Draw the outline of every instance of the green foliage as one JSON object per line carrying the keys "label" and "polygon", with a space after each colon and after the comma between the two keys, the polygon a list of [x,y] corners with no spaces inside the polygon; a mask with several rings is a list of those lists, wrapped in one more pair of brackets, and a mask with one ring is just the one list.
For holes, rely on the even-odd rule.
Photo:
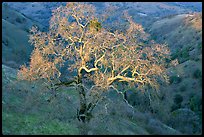
{"label": "green foliage", "polygon": [[170,81],[169,79],[170,84],[177,84],[181,82],[182,80],[182,78],[177,76],[170,76]]}
{"label": "green foliage", "polygon": [[[172,112],[180,108],[182,106],[179,104],[173,104],[171,107],[171,112]],[[176,115],[176,114],[175,113],[175,115]]]}
{"label": "green foliage", "polygon": [[177,104],[181,104],[182,100],[183,102],[183,98],[180,94],[176,94],[174,97],[174,103]]}
{"label": "green foliage", "polygon": [[191,46],[185,48],[184,49],[178,50],[174,53],[171,55],[171,60],[173,60],[177,58],[180,64],[181,63],[182,63],[190,59],[189,51],[193,50],[194,48]]}
{"label": "green foliage", "polygon": [[182,85],[180,88],[181,93],[182,92],[186,91],[186,85]]}
{"label": "green foliage", "polygon": [[186,49],[185,49],[181,51],[179,55],[179,63],[182,63],[188,60],[189,60],[190,56],[189,55],[189,51]]}
{"label": "green foliage", "polygon": [[171,59],[167,58],[165,60],[168,65],[171,61]]}
{"label": "green foliage", "polygon": [[182,58],[189,58],[189,54],[188,50],[184,49],[186,50],[183,50],[180,54]]}
{"label": "green foliage", "polygon": [[199,50],[202,50],[202,44],[198,44],[197,46]]}
{"label": "green foliage", "polygon": [[79,130],[78,132],[78,129],[70,124],[68,124],[61,122],[58,120],[52,120],[52,121],[43,125],[42,128],[39,129],[39,132],[43,134],[48,134],[63,135],[67,134],[69,135],[78,134]]}
{"label": "green foliage", "polygon": [[202,89],[202,76],[199,80],[199,84]]}
{"label": "green foliage", "polygon": [[181,108],[181,104],[183,100],[183,98],[180,94],[176,94],[174,97],[174,103],[171,107],[171,112],[180,108]]}
{"label": "green foliage", "polygon": [[198,96],[194,95],[196,96],[191,97],[189,101],[189,103],[191,110],[195,112],[199,112],[200,111],[201,113],[202,109],[202,97],[200,97],[197,95]]}
{"label": "green foliage", "polygon": [[102,27],[101,23],[96,20],[91,20],[93,21],[90,21],[89,27],[92,28],[93,28],[97,31],[99,31]]}
{"label": "green foliage", "polygon": [[179,50],[175,50],[177,51],[171,54],[171,60],[173,60],[177,58],[178,58],[179,54]]}
{"label": "green foliage", "polygon": [[168,124],[169,125],[173,128],[178,130],[185,134],[199,134],[203,131],[201,131],[202,124],[200,124],[198,116],[191,110],[187,108],[181,108],[176,110],[171,113],[170,118]]}
{"label": "green foliage", "polygon": [[[53,135],[62,134],[72,135],[75,134],[79,134],[79,132],[77,128],[69,123],[61,122],[58,120],[53,119],[55,120],[46,121],[45,123],[43,116],[31,115],[26,115],[18,113],[4,113],[2,114],[3,134],[7,135],[12,134],[18,135],[39,134],[49,134]],[[41,122],[44,121],[43,123]]]}
{"label": "green foliage", "polygon": [[194,78],[198,79],[202,77],[202,73],[201,70],[197,69],[196,69],[193,74],[193,78]]}

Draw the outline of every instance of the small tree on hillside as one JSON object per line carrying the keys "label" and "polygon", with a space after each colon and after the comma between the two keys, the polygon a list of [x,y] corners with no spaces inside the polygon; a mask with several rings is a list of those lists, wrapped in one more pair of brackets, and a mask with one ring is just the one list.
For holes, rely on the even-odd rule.
{"label": "small tree on hillside", "polygon": [[[80,3],[69,3],[65,6],[62,6],[53,11],[48,32],[41,32],[36,27],[32,27],[29,41],[35,46],[31,56],[30,66],[28,67],[23,65],[19,71],[18,75],[19,79],[34,81],[40,79],[44,79],[50,84],[50,88],[54,90],[56,87],[75,85],[76,89],[80,96],[80,107],[77,114],[80,121],[86,122],[92,111],[102,97],[103,91],[107,91],[111,88],[117,89],[117,85],[121,83],[126,86],[134,86],[141,89],[147,85],[157,89],[161,80],[167,81],[168,77],[165,73],[166,70],[165,65],[166,58],[169,58],[169,51],[166,45],[157,44],[153,41],[150,41],[144,44],[143,41],[147,40],[147,35],[144,31],[141,25],[135,23],[129,15],[124,11],[124,18],[128,23],[125,31],[112,31],[103,25],[108,16],[107,12],[99,17],[95,14],[95,8],[91,5]],[[74,73],[77,69],[77,75],[74,77],[66,81],[60,81],[61,72],[60,69],[65,62],[69,61],[69,65],[68,70]],[[85,88],[86,81],[89,81],[90,89]],[[88,93],[91,97],[88,100]]]}

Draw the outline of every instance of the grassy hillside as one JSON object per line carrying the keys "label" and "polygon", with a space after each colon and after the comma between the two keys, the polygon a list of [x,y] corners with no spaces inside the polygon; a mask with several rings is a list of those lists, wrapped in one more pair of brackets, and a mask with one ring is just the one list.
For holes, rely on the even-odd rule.
{"label": "grassy hillside", "polygon": [[94,116],[88,124],[79,123],[76,117],[76,110],[79,104],[78,94],[75,89],[71,88],[61,88],[58,90],[56,98],[54,98],[49,102],[46,100],[53,95],[41,85],[43,81],[39,81],[30,83],[25,81],[17,81],[16,76],[16,70],[7,66],[2,65],[2,78],[3,82],[2,91],[2,105],[3,109],[2,118],[2,133],[5,134],[25,135],[34,134],[50,134],[54,135],[59,134],[69,134],[67,135],[84,134],[97,135],[101,134],[105,135],[110,134],[126,135],[145,134],[180,134],[182,133],[164,124],[147,113],[142,113],[137,110],[130,107],[123,101],[122,96],[118,94],[114,91],[106,94],[107,98],[99,103],[98,107],[95,108],[93,112]]}
{"label": "grassy hillside", "polygon": [[12,8],[16,10],[26,16],[33,20],[37,21],[41,24],[47,27],[49,26],[49,22],[51,15],[51,10],[63,4],[63,2],[54,2],[50,3],[46,2],[16,2],[18,3],[12,2],[5,2],[5,4],[6,4]]}
{"label": "grassy hillside", "polygon": [[39,28],[43,29],[43,26],[41,25],[37,22],[29,19],[25,16],[18,12],[10,8],[7,4],[3,4],[2,7],[2,62],[12,67],[18,67],[23,64],[28,62],[30,57],[29,57],[31,52],[33,48],[28,42],[28,32],[32,25],[36,25],[40,27]]}
{"label": "grassy hillside", "polygon": [[128,91],[128,100],[130,104],[131,104],[141,112],[146,113],[151,113],[153,117],[158,119],[165,124],[185,134],[202,134],[202,64],[201,66],[202,61],[197,61],[189,60],[185,62],[174,67],[168,68],[168,73],[170,80],[168,85],[160,85],[160,90],[157,92],[153,91],[150,89],[144,93],[142,93],[135,89]]}
{"label": "grassy hillside", "polygon": [[43,29],[44,26],[36,21],[28,17],[12,8],[8,5],[9,4],[4,3],[2,5],[2,19],[3,19],[14,25],[20,29],[24,30],[28,32],[29,32],[29,30],[33,25],[37,25],[40,29]]}
{"label": "grassy hillside", "polygon": [[12,67],[19,67],[20,63],[21,65],[29,61],[29,57],[33,47],[28,43],[28,34],[27,32],[23,30],[18,28],[18,27],[3,19],[2,20],[2,62]]}
{"label": "grassy hillside", "polygon": [[156,40],[159,42],[164,42],[168,43],[168,44],[173,51],[177,50],[175,49],[180,49],[185,48],[189,46],[200,44],[201,44],[202,40],[201,38],[202,36],[202,14],[200,13],[196,13],[194,14],[181,14],[167,17],[161,20],[156,21],[151,27],[151,28],[149,31],[155,39]]}
{"label": "grassy hillside", "polygon": [[156,21],[151,27],[149,31],[152,36],[157,42],[162,43],[167,43],[169,46],[171,50],[172,54],[172,59],[178,58],[179,59],[179,63],[182,63],[190,59],[192,60],[196,60],[196,61],[202,58],[201,56],[202,46],[202,14],[200,13],[196,13],[192,14],[182,14],[174,16],[170,16],[165,18],[161,20]]}
{"label": "grassy hillside", "polygon": [[[190,2],[192,3],[173,2],[88,2],[92,4],[97,7],[96,8],[97,12],[103,12],[105,7],[109,5],[114,5],[119,7],[119,12],[117,13],[119,17],[121,15],[120,11],[127,10],[136,22],[141,23],[143,26],[148,27],[152,22],[161,17],[167,16],[168,15],[186,13],[197,11],[201,11],[202,9],[201,3],[196,3]],[[20,2],[16,3],[10,2],[6,2],[8,5],[29,17],[47,26],[49,25],[49,20],[51,16],[51,10],[61,5],[65,5],[67,3],[63,2],[54,2],[50,3],[44,2]]]}
{"label": "grassy hillside", "polygon": [[[140,94],[139,92],[129,95],[129,101],[138,109],[143,112],[151,112],[155,117],[159,119],[166,124],[186,134],[198,134],[202,133],[201,129],[202,125],[202,23],[202,14],[198,13],[194,14],[183,14],[172,16],[167,17],[157,21],[151,26],[150,33],[155,40],[160,43],[167,43],[171,49],[172,54],[171,56],[171,60],[177,59],[179,63],[175,66],[173,66],[168,69],[169,79],[169,85],[165,85],[160,87],[160,92],[158,93],[158,97],[150,102],[148,98],[154,96],[146,94]],[[144,106],[148,101],[150,106]]]}

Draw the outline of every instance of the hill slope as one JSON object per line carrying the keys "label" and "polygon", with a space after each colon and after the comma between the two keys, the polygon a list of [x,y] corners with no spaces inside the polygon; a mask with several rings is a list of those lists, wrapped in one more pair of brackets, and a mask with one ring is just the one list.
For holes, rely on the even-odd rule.
{"label": "hill slope", "polygon": [[49,102],[46,100],[51,97],[52,97],[52,93],[44,88],[41,83],[44,81],[39,81],[31,83],[24,81],[17,81],[16,76],[16,70],[7,66],[2,65],[2,78],[3,82],[2,91],[2,105],[3,109],[2,118],[2,130],[3,134],[13,134],[17,135],[34,134],[49,134],[54,135],[58,134],[79,135],[87,134],[94,135],[110,135],[116,134],[120,135],[151,134],[181,134],[180,132],[164,124],[150,115],[148,114],[142,113],[137,110],[130,107],[124,102],[121,96],[114,91],[106,94],[108,99],[100,102],[93,112],[94,117],[91,119],[90,123],[86,124],[79,123],[76,117],[76,110],[79,105],[79,101],[78,94],[75,89],[71,88],[60,88],[57,93],[57,96]]}
{"label": "hill slope", "polygon": [[[108,5],[114,5],[119,7],[119,8],[116,14],[119,16],[121,15],[121,11],[128,10],[129,14],[132,16],[135,21],[142,24],[143,26],[148,27],[154,20],[168,15],[186,13],[197,11],[202,11],[202,4],[199,2],[190,2],[186,3],[178,2],[86,2],[95,5],[98,13],[103,12],[105,7]],[[34,20],[38,21],[42,24],[46,25],[47,27],[49,24],[49,20],[51,16],[51,11],[61,5],[65,5],[67,3],[63,2],[54,2],[50,3],[44,2],[20,2],[16,3],[12,2],[6,2],[8,5],[29,17],[33,18]]]}
{"label": "hill slope", "polygon": [[186,134],[202,134],[201,126],[202,128],[202,13],[195,13],[193,14],[183,14],[172,16],[167,17],[157,21],[150,27],[150,34],[157,42],[162,43],[167,43],[171,49],[172,54],[171,61],[176,59],[178,60],[178,64],[169,68],[168,73],[170,78],[170,82],[168,86],[162,86],[161,84],[158,100],[152,101],[151,107],[145,105],[148,100],[148,95],[130,94],[129,98],[130,102],[142,111],[150,111],[159,119],[166,124]]}
{"label": "hill slope", "polygon": [[43,26],[41,25],[37,22],[27,18],[27,17],[16,11],[10,8],[8,5],[4,4],[2,6],[2,32],[2,62],[12,67],[19,67],[19,65],[21,65],[27,62],[28,62],[30,54],[33,48],[28,42],[28,32],[32,25],[36,25],[40,27],[39,28],[43,29]]}
{"label": "hill slope", "polygon": [[[169,46],[173,54],[174,58],[180,56],[179,58],[180,62],[181,63],[191,58],[192,59],[196,60],[201,59],[202,31],[202,14],[200,13],[195,13],[193,14],[182,14],[174,16],[170,16],[165,18],[161,20],[156,21],[151,27],[149,31],[152,36],[157,42],[162,43],[167,43]],[[185,58],[189,58],[185,60],[180,59],[182,58],[181,57]],[[178,54],[180,55],[175,55]]]}

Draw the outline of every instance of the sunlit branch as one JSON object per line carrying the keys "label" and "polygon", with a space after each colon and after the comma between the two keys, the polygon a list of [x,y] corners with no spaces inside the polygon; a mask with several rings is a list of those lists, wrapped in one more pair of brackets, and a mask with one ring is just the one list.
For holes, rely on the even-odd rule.
{"label": "sunlit branch", "polygon": [[121,92],[116,88],[112,85],[110,85],[109,88],[112,88],[117,91],[117,93],[121,94],[123,98],[123,99],[127,104],[127,105],[133,109],[134,109],[134,107],[128,103],[128,102],[125,98],[123,92]]}
{"label": "sunlit branch", "polygon": [[103,73],[106,73],[108,68],[109,67],[106,67]]}
{"label": "sunlit branch", "polygon": [[81,26],[81,28],[82,28],[86,27],[80,23],[79,20],[76,15],[72,14],[72,15],[76,20],[79,26]]}
{"label": "sunlit branch", "polygon": [[114,74],[115,69],[114,56],[112,52],[111,56],[112,54],[112,62],[111,60],[112,66],[112,72],[111,70],[112,77],[116,76]]}
{"label": "sunlit branch", "polygon": [[117,76],[109,78],[108,77],[108,81],[109,85],[113,83],[114,81],[119,79],[120,80],[128,82],[135,82],[143,84],[145,83],[145,78],[144,80],[140,80],[133,78],[126,77],[118,75]]}
{"label": "sunlit branch", "polygon": [[84,66],[79,68],[79,72],[80,74],[82,70],[84,70],[88,73],[92,72],[93,71],[97,71],[98,69],[99,68],[94,68],[88,69],[88,68]]}
{"label": "sunlit branch", "polygon": [[123,69],[118,75],[122,74],[123,72],[127,70],[130,66],[129,64],[128,66]]}
{"label": "sunlit branch", "polygon": [[83,28],[83,29],[80,39],[79,37],[79,42],[82,42],[82,40],[84,36],[86,29],[87,24],[88,26],[89,21],[87,21]]}
{"label": "sunlit branch", "polygon": [[101,59],[105,56],[105,52],[101,57],[94,62],[95,69],[96,67],[97,69],[97,65],[100,60],[101,62]]}

